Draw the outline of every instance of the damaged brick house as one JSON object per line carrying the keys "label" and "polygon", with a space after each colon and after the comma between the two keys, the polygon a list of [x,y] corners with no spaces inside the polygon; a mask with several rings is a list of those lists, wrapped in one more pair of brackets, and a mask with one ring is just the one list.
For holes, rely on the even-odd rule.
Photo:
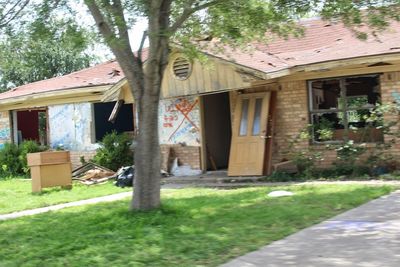
{"label": "damaged brick house", "polygon": [[[227,169],[229,175],[261,175],[270,173],[272,164],[282,161],[290,139],[311,124],[316,127],[325,124],[332,128],[333,134],[328,142],[337,142],[348,136],[357,142],[360,138],[357,133],[352,131],[352,127],[363,128],[366,122],[361,118],[377,104],[400,102],[400,39],[399,24],[393,24],[391,28],[377,37],[363,41],[358,39],[341,24],[329,23],[314,19],[304,21],[305,35],[302,39],[274,40],[268,44],[255,44],[249,52],[237,51],[226,48],[225,54],[205,53],[210,60],[205,66],[194,60],[189,60],[177,50],[173,51],[163,81],[159,120],[160,141],[164,157],[164,166],[170,153],[182,163],[201,170]],[[121,131],[134,131],[134,104],[123,75],[115,62],[108,62],[85,70],[61,77],[22,86],[0,95],[0,138],[2,142],[7,141],[19,142],[24,139],[34,139],[56,147],[61,143],[77,157],[84,155],[89,158],[96,146],[96,141],[111,128],[118,128],[117,120],[121,119],[128,128],[117,129]],[[368,131],[368,143],[383,142],[385,137],[379,128]],[[116,123],[109,125],[108,120],[117,100],[124,100],[124,112],[116,112]],[[317,146],[326,141],[314,134],[312,142],[302,142],[296,149],[303,149],[307,146]],[[395,144],[391,152],[400,157],[400,144]],[[335,156],[333,150],[324,164],[329,164]],[[398,114],[392,114],[393,119],[398,119]],[[28,129],[35,129],[35,134],[30,133]],[[45,125],[45,132],[41,129]]]}
{"label": "damaged brick house", "polygon": [[[102,139],[104,135],[112,130],[119,132],[128,132],[133,134],[135,121],[133,99],[124,95],[127,89],[124,82],[124,78],[117,63],[112,61],[63,76],[24,85],[0,94],[0,143],[9,142],[20,143],[25,140],[34,140],[43,145],[47,145],[53,148],[62,147],[71,151],[71,159],[74,166],[78,166],[81,155],[88,159],[93,157],[98,146],[96,142]],[[119,110],[117,117],[109,118],[119,98],[126,100],[118,105]],[[121,95],[114,99],[106,93],[114,87],[118,88]],[[109,119],[115,120],[112,124]]]}

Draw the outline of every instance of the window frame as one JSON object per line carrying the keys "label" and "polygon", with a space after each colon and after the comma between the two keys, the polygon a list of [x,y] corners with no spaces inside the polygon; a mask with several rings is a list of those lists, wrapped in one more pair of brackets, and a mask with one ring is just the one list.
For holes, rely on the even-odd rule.
{"label": "window frame", "polygon": [[[346,79],[353,78],[367,77],[376,78],[378,82],[379,90],[379,95],[381,95],[380,73],[373,73],[375,74],[357,75],[343,76],[335,77],[331,77],[316,79],[307,80],[308,103],[309,121],[311,126],[311,144],[319,145],[332,144],[340,144],[348,141],[349,126],[348,117],[348,111],[370,110],[376,107],[376,104],[370,107],[358,107],[348,108],[347,99],[355,96],[346,96],[347,88],[345,84]],[[343,113],[344,120],[343,125],[345,134],[342,140],[333,140],[321,141],[315,140],[314,127],[314,120],[313,116],[319,114],[325,114],[327,113],[337,113],[335,114]],[[340,98],[344,99],[343,104],[344,108],[318,109],[314,109],[313,93],[312,89],[312,83],[318,81],[326,81],[328,80],[338,80],[340,88]],[[379,141],[371,141],[365,143],[376,143]]]}

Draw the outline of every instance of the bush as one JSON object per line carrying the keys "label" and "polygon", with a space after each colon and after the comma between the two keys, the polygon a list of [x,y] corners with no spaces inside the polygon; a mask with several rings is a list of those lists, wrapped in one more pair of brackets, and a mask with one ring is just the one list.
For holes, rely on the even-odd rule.
{"label": "bush", "polygon": [[4,148],[0,150],[0,162],[1,168],[0,173],[1,177],[10,176],[29,175],[29,168],[27,165],[27,154],[30,153],[40,152],[46,150],[46,148],[42,147],[34,141],[29,140],[22,142],[19,146],[15,144],[11,143],[5,143]]}
{"label": "bush", "polygon": [[5,143],[3,148],[0,151],[0,162],[1,168],[0,172],[2,177],[18,175],[22,174],[22,163],[19,159],[20,155],[20,149],[16,144],[10,143]]}
{"label": "bush", "polygon": [[297,174],[292,174],[281,171],[274,171],[271,175],[265,178],[264,180],[268,182],[284,182],[299,181],[303,181],[304,179],[305,178]]}
{"label": "bush", "polygon": [[39,145],[36,141],[29,140],[22,142],[20,146],[19,145],[20,151],[19,159],[22,165],[22,170],[23,174],[29,174],[30,170],[27,164],[27,155],[28,153],[32,153],[41,152],[47,150],[47,148]]}
{"label": "bush", "polygon": [[97,164],[110,169],[114,171],[118,170],[121,166],[129,166],[133,165],[133,152],[130,147],[132,143],[131,138],[125,133],[119,134],[114,131],[104,136],[104,137],[100,144],[101,147],[97,149],[96,154],[92,161]]}

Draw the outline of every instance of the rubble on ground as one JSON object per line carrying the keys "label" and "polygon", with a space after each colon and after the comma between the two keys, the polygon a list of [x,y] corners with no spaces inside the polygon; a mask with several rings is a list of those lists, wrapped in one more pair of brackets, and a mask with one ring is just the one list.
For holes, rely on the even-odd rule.
{"label": "rubble on ground", "polygon": [[115,179],[116,175],[115,172],[109,169],[91,162],[89,162],[77,168],[72,171],[72,179],[78,181],[83,184],[88,185],[103,183],[111,179]]}

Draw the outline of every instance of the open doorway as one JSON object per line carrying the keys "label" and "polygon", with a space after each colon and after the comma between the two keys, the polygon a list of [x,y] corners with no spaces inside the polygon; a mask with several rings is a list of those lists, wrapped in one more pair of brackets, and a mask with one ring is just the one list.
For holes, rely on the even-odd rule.
{"label": "open doorway", "polygon": [[15,123],[16,133],[15,139],[18,144],[24,141],[28,140],[32,140],[42,145],[48,145],[47,138],[47,109],[33,109],[31,110],[21,110],[15,112],[16,116],[14,118],[16,119]]}
{"label": "open doorway", "polygon": [[221,93],[203,96],[203,114],[204,121],[203,123],[205,140],[204,141],[206,152],[206,162],[207,170],[224,170],[228,168],[232,132],[231,131],[231,115],[230,108],[229,93]]}

